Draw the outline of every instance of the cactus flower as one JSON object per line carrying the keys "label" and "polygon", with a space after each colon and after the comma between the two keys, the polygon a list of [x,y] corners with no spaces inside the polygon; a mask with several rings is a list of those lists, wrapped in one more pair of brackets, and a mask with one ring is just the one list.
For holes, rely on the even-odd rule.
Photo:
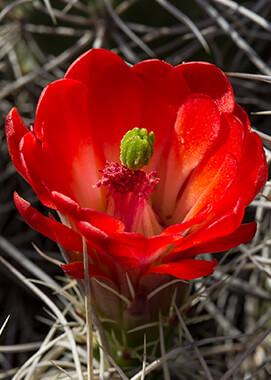
{"label": "cactus flower", "polygon": [[[17,170],[32,187],[43,204],[56,212],[55,217],[43,215],[15,193],[15,203],[21,215],[30,226],[62,246],[66,262],[63,266],[64,272],[76,279],[84,279],[82,237],[86,241],[93,298],[102,319],[113,320],[124,330],[157,320],[159,309],[164,313],[168,309],[175,285],[178,291],[175,301],[180,303],[184,296],[174,279],[189,280],[208,275],[213,272],[216,262],[198,259],[196,255],[223,251],[250,241],[255,234],[256,222],[241,225],[245,209],[265,184],[267,177],[267,166],[261,139],[251,129],[247,114],[235,101],[231,85],[223,72],[212,64],[201,62],[184,63],[175,67],[154,58],[130,67],[116,54],[102,49],[93,49],[80,56],[69,68],[64,78],[49,84],[40,95],[34,125],[28,129],[14,107],[6,118],[6,133],[10,155]],[[167,283],[161,296],[155,293],[156,289]]]}

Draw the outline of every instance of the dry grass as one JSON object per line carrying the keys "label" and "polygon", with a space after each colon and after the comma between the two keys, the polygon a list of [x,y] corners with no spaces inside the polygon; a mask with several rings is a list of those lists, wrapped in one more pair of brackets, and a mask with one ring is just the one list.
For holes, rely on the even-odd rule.
{"label": "dry grass", "polygon": [[[199,379],[267,380],[271,378],[271,260],[270,256],[271,234],[271,181],[267,183],[262,193],[247,210],[246,220],[257,219],[258,232],[252,243],[239,247],[223,255],[216,255],[220,262],[213,276],[193,282],[190,313],[177,313],[182,328],[176,336],[175,345],[169,351],[163,343],[163,321],[160,319],[160,345],[163,355],[159,358],[143,355],[141,364],[132,370],[120,369],[108,353],[96,318],[94,322],[98,327],[94,332],[94,348],[99,347],[101,361],[93,360],[93,370],[88,364],[87,336],[84,318],[84,301],[75,282],[63,277],[57,265],[42,258],[34,250],[31,241],[57,261],[61,257],[53,244],[29,229],[20,219],[12,201],[12,194],[15,189],[32,202],[37,202],[36,197],[15,171],[9,159],[3,129],[1,127],[0,164],[0,233],[1,271],[0,286],[0,379],[28,380],[43,379],[120,379],[141,380],[145,378],[194,380]],[[193,0],[186,2],[167,0],[131,0],[121,1],[99,0],[64,0],[8,1],[0,0],[0,121],[2,127],[6,115],[13,106],[17,106],[26,123],[33,122],[37,99],[43,87],[49,82],[61,77],[73,59],[92,46],[112,49],[132,64],[151,57],[157,57],[173,64],[191,60],[205,60],[215,63],[230,75],[237,101],[251,114],[252,125],[260,134],[265,144],[267,159],[271,164],[271,129],[270,124],[271,102],[271,0],[242,1],[224,0]],[[143,354],[149,344],[145,341]]]}

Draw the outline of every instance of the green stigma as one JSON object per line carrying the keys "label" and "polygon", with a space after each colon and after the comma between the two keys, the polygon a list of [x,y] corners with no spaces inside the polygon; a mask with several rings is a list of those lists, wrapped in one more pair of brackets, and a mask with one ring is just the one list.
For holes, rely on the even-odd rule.
{"label": "green stigma", "polygon": [[140,129],[136,127],[126,133],[121,142],[121,146],[120,159],[123,165],[130,169],[140,169],[144,166],[148,165],[153,155],[154,151],[155,136],[153,132],[148,133],[144,127]]}

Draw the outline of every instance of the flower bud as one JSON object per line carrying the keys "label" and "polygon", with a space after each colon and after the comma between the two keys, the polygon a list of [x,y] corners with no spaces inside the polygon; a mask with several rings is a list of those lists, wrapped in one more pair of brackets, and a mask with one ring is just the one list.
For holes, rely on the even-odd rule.
{"label": "flower bud", "polygon": [[148,165],[152,157],[154,152],[154,148],[155,138],[153,132],[148,133],[145,128],[134,128],[126,133],[121,142],[121,148],[120,159],[123,165],[130,169],[140,169],[144,166]]}

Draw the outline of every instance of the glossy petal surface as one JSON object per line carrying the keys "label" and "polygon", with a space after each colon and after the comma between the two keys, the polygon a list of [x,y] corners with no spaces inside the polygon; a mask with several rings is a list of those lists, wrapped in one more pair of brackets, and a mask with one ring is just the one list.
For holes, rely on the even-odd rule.
{"label": "glossy petal surface", "polygon": [[17,109],[14,107],[7,116],[5,125],[7,141],[11,158],[15,167],[22,176],[26,178],[27,171],[23,161],[20,155],[20,151],[19,146],[22,139],[24,135],[28,133],[28,130],[26,126],[18,113]]}
{"label": "glossy petal surface", "polygon": [[193,93],[201,93],[209,95],[214,101],[219,109],[220,112],[232,112],[234,108],[235,104],[234,99],[232,88],[228,79],[223,72],[213,65],[205,62],[191,62],[189,63],[185,63],[178,66],[176,68],[184,77],[190,88]]}
{"label": "glossy petal surface", "polygon": [[[43,216],[26,201],[15,194],[15,202],[19,211],[28,224],[63,247],[67,264],[62,267],[65,272],[76,279],[83,280],[82,240],[85,239],[89,260],[89,272],[95,305],[104,318],[112,318],[127,329],[135,327],[137,323],[148,323],[158,316],[161,300],[157,297],[149,305],[148,296],[160,286],[166,285],[173,277],[188,280],[212,274],[217,261],[197,260],[196,255],[223,251],[252,239],[256,229],[256,223],[242,224],[245,209],[265,184],[267,177],[267,166],[261,139],[251,129],[246,112],[235,102],[230,82],[222,71],[212,64],[201,62],[185,63],[176,67],[159,60],[149,60],[130,67],[116,54],[102,49],[93,49],[80,56],[69,68],[64,78],[49,84],[42,93],[38,103],[34,125],[27,128],[15,108],[10,111],[6,121],[7,140],[11,157],[16,168],[32,187],[43,204],[57,211],[60,221]],[[145,128],[155,135],[154,154],[150,163],[135,173],[121,165],[119,158],[121,141],[126,132],[135,128]],[[166,310],[175,289],[169,288],[161,309]],[[179,294],[178,299],[182,301],[184,296]],[[102,285],[94,279],[101,279]],[[137,312],[139,305],[143,310]]]}
{"label": "glossy petal surface", "polygon": [[198,260],[184,259],[179,262],[175,262],[171,264],[165,264],[157,266],[149,270],[149,273],[154,273],[169,274],[175,277],[185,280],[190,280],[194,278],[205,276],[213,273],[215,265],[217,264],[216,260],[211,262],[203,260]]}

